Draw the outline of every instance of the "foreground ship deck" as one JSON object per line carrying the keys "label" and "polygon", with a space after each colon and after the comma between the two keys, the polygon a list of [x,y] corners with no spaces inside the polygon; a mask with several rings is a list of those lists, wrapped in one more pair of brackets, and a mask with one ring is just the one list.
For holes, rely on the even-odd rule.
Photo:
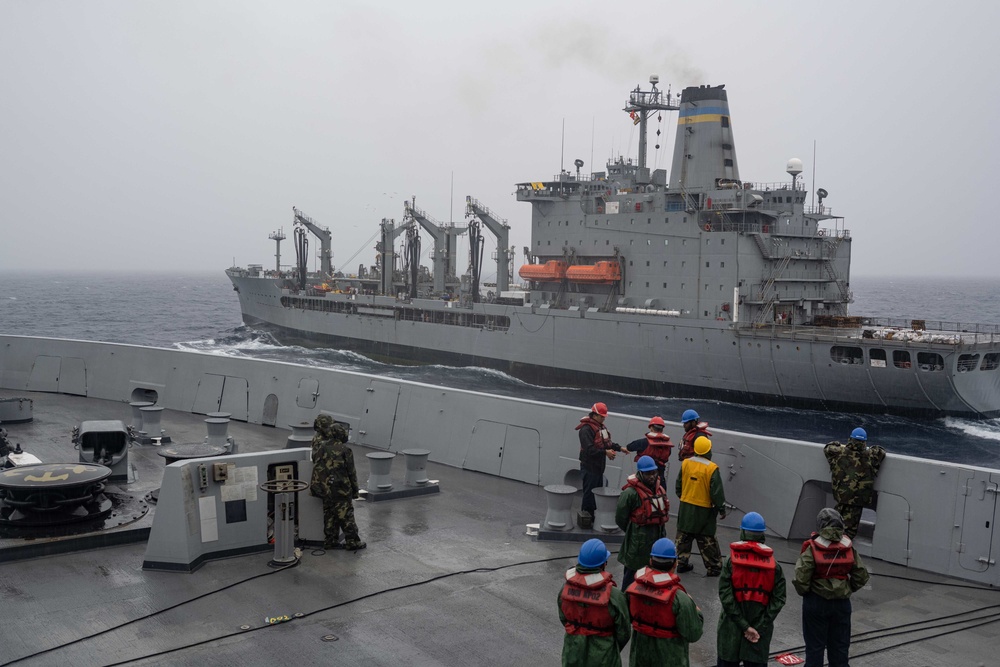
{"label": "foreground ship deck", "polygon": [[[544,491],[538,486],[432,463],[428,475],[441,481],[442,493],[409,500],[357,504],[358,523],[369,548],[361,552],[304,553],[299,565],[286,571],[268,569],[269,552],[209,562],[192,574],[142,571],[143,542],[0,564],[0,589],[6,614],[0,638],[0,664],[153,665],[263,665],[294,661],[301,664],[464,665],[477,661],[501,665],[556,664],[564,635],[556,617],[555,598],[562,572],[572,564],[576,546],[563,542],[537,542],[525,535],[525,524],[538,522],[544,512]],[[995,590],[870,559],[871,587],[854,596],[854,665],[992,665],[1000,598]],[[28,395],[34,400],[34,422],[8,427],[12,442],[19,442],[44,461],[75,455],[68,442],[69,427],[85,419],[125,418],[127,407],[120,402],[54,394],[0,391],[0,397]],[[692,664],[714,665],[718,580],[699,577],[700,565],[682,581],[706,614],[705,636],[691,647]],[[288,431],[234,422],[231,432],[246,452],[283,448]],[[801,646],[799,598],[793,594],[779,618],[772,651],[793,650]],[[198,441],[203,435],[203,416],[168,410],[163,420],[175,441]],[[133,457],[140,473],[130,489],[140,494],[158,485],[163,467],[151,448],[140,448]],[[799,543],[770,538],[789,577]],[[264,618],[288,614],[294,621],[265,626]],[[365,474],[365,447],[355,447],[362,479]],[[733,529],[720,530],[721,542],[736,538]],[[620,579],[621,566],[612,560],[611,571]]]}

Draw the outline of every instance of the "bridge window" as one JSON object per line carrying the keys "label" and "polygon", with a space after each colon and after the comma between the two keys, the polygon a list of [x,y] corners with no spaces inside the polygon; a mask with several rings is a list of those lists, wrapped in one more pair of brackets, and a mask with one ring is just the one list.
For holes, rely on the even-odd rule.
{"label": "bridge window", "polygon": [[979,364],[979,354],[964,354],[959,356],[957,367],[957,371],[960,373],[971,371],[976,369]]}
{"label": "bridge window", "polygon": [[911,368],[911,361],[909,351],[893,350],[893,363],[896,368],[907,369]]}
{"label": "bridge window", "polygon": [[883,368],[887,367],[887,357],[886,350],[874,348],[869,351],[870,367]]}
{"label": "bridge window", "polygon": [[918,367],[923,371],[939,371],[944,370],[944,365],[943,358],[939,353],[919,352],[917,354],[917,359]]}
{"label": "bridge window", "polygon": [[835,346],[831,346],[831,359],[836,363],[847,365],[854,364],[864,364],[864,359],[863,350],[859,347]]}
{"label": "bridge window", "polygon": [[994,370],[1000,367],[1000,353],[988,353],[984,356],[980,370]]}
{"label": "bridge window", "polygon": [[721,116],[721,127],[726,128],[730,127],[730,120],[728,116]]}

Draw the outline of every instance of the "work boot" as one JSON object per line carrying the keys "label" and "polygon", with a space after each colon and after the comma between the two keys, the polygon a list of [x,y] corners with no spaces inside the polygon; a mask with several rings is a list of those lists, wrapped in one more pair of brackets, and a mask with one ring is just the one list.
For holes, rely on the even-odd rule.
{"label": "work boot", "polygon": [[338,542],[336,543],[324,543],[323,547],[325,550],[344,549],[345,547],[344,543]]}
{"label": "work boot", "polygon": [[676,572],[679,573],[684,573],[692,571],[695,568],[690,563],[686,562],[682,562],[677,565]]}
{"label": "work boot", "polygon": [[705,576],[708,577],[717,577],[721,575],[721,570],[710,570],[708,571],[707,571]]}
{"label": "work boot", "polygon": [[359,543],[348,544],[344,544],[344,548],[348,550],[355,551],[361,550],[366,548],[366,542],[357,542]]}

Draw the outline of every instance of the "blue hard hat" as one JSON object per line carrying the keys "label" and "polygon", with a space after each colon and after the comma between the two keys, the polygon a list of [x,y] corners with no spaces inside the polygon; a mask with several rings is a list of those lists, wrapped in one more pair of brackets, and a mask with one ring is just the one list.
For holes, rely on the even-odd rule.
{"label": "blue hard hat", "polygon": [[644,472],[653,471],[657,469],[656,462],[649,456],[641,456],[637,462],[637,467],[640,472]]}
{"label": "blue hard hat", "polygon": [[600,566],[607,562],[611,554],[607,549],[604,543],[600,539],[594,538],[585,542],[581,547],[579,554],[578,562],[580,566],[591,568]]}
{"label": "blue hard hat", "polygon": [[867,434],[865,429],[859,427],[853,430],[850,437],[853,439],[861,441],[867,441]]}
{"label": "blue hard hat", "polygon": [[699,414],[695,410],[689,409],[682,414],[681,422],[686,422],[700,419]]}
{"label": "blue hard hat", "polygon": [[766,525],[763,517],[758,512],[749,512],[742,518],[740,529],[753,532],[764,532],[766,529]]}
{"label": "blue hard hat", "polygon": [[662,559],[676,559],[677,555],[675,545],[673,541],[667,538],[661,538],[656,541],[653,546],[651,552],[651,557]]}

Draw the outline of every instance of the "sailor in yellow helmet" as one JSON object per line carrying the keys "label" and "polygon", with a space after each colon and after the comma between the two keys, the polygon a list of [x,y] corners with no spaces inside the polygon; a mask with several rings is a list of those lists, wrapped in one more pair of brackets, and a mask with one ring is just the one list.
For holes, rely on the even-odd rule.
{"label": "sailor in yellow helmet", "polygon": [[696,540],[706,569],[706,576],[719,576],[722,568],[721,550],[716,539],[716,517],[725,518],[725,498],[721,475],[718,466],[711,461],[712,442],[706,436],[699,436],[694,443],[694,456],[684,460],[676,482],[676,491],[680,499],[680,504],[677,521],[676,545],[678,562],[677,573],[690,572],[693,568],[690,561],[692,542]]}

